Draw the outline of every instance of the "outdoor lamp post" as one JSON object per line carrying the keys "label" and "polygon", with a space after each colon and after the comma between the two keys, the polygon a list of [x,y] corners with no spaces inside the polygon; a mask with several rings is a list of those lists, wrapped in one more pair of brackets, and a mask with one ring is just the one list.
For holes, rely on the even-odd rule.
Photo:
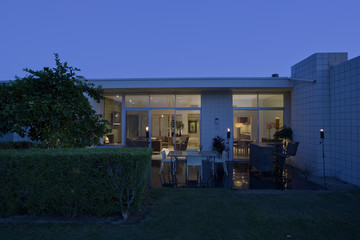
{"label": "outdoor lamp post", "polygon": [[229,142],[231,135],[231,133],[230,128],[227,128],[227,146],[228,144],[227,152],[227,156],[229,162],[230,152]]}
{"label": "outdoor lamp post", "polygon": [[324,185],[324,190],[326,190],[326,182],[325,167],[325,160],[324,145],[324,129],[320,129],[320,143],[322,146],[322,151],[323,165],[323,169]]}
{"label": "outdoor lamp post", "polygon": [[149,144],[149,127],[147,126],[145,127],[146,133],[146,138]]}
{"label": "outdoor lamp post", "polygon": [[[147,125],[145,128],[146,133],[146,137],[148,146],[148,148],[150,144],[149,137],[149,128]],[[151,187],[151,183],[152,185],[151,180],[151,165],[150,163],[149,172],[149,181],[148,186]]]}

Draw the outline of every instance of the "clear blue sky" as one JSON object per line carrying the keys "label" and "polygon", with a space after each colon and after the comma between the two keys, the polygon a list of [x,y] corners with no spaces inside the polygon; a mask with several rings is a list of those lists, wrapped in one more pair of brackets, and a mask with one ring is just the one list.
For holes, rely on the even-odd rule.
{"label": "clear blue sky", "polygon": [[354,0],[230,0],[95,0],[0,0],[0,80],[14,79],[15,75],[24,76],[23,68],[41,69],[45,66],[54,67],[54,52],[59,53],[61,60],[81,69],[80,75],[90,78],[165,77],[260,77],[278,73],[282,76],[290,76],[290,66],[316,52],[349,52],[349,59],[360,55],[360,0]]}

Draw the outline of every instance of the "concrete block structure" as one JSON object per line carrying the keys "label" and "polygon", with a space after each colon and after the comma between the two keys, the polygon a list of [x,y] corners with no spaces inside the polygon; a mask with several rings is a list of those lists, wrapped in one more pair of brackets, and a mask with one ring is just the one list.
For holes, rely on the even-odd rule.
{"label": "concrete block structure", "polygon": [[323,174],[323,168],[322,147],[319,143],[319,133],[320,129],[324,129],[325,133],[325,169],[326,175],[335,176],[342,180],[353,184],[360,185],[360,177],[359,131],[360,81],[360,56],[351,60],[347,60],[347,53],[318,53],[310,56],[292,67],[291,79],[298,79],[291,93],[292,101],[292,123],[295,139],[301,143],[298,153],[293,162],[295,165],[308,170],[316,174]]}

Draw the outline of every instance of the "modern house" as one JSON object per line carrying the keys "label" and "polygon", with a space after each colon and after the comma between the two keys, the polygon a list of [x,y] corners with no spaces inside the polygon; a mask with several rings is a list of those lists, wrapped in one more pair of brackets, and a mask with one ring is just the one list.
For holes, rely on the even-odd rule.
{"label": "modern house", "polygon": [[[224,138],[231,152],[229,161],[249,158],[248,146],[250,142],[267,142],[271,140],[274,133],[285,125],[291,127],[294,133],[294,140],[300,142],[297,153],[292,162],[295,165],[319,175],[323,175],[323,153],[320,141],[320,129],[324,129],[325,135],[324,146],[326,175],[335,176],[344,181],[360,186],[360,57],[348,60],[347,53],[317,53],[292,66],[291,77],[239,78],[220,77],[198,78],[160,78],[118,79],[90,79],[91,82],[104,88],[105,100],[100,103],[92,102],[95,110],[111,123],[112,132],[103,138],[103,144],[148,147],[147,133],[154,152],[159,152],[164,148],[182,150],[189,148],[198,148],[206,151],[212,149],[212,139],[217,136]],[[227,140],[227,133],[230,129],[231,137]]]}

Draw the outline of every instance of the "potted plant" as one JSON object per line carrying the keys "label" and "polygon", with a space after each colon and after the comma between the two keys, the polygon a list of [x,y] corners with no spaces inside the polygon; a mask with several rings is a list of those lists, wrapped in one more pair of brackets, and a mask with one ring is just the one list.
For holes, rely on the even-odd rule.
{"label": "potted plant", "polygon": [[274,134],[274,141],[277,142],[283,142],[286,148],[288,142],[292,142],[293,138],[293,132],[291,128],[284,125],[282,129]]}
{"label": "potted plant", "polygon": [[[184,127],[184,123],[183,125],[182,121],[176,121],[176,134],[177,136],[181,136],[181,131]],[[174,120],[172,120],[171,125],[172,130],[173,130],[175,126],[173,125],[175,125]]]}
{"label": "potted plant", "polygon": [[213,150],[217,151],[221,156],[222,153],[225,149],[225,139],[219,136],[218,136],[214,138],[213,139]]}

